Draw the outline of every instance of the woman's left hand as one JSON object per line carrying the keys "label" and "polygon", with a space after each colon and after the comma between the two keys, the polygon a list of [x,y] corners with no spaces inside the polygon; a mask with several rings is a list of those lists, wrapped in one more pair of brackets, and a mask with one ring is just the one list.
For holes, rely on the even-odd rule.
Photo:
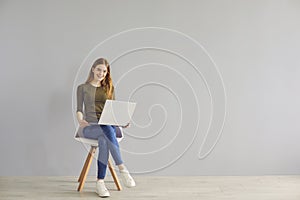
{"label": "woman's left hand", "polygon": [[123,128],[127,128],[131,125],[130,124],[129,122],[128,124],[124,126],[120,126]]}

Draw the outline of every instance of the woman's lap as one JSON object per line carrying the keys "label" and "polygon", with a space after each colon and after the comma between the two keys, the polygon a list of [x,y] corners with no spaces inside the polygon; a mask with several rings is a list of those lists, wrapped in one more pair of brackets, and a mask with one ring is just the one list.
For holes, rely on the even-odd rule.
{"label": "woman's lap", "polygon": [[112,139],[109,137],[112,133],[114,135],[111,135],[115,137],[115,130],[113,126],[105,125],[89,125],[91,126],[86,126],[83,130],[83,135],[85,138],[94,139],[96,140],[97,139],[102,135],[104,135],[108,136],[109,139]]}
{"label": "woman's lap", "polygon": [[99,125],[89,125],[91,126],[86,126],[83,130],[83,135],[85,138],[94,139],[98,139],[102,131],[102,130]]}

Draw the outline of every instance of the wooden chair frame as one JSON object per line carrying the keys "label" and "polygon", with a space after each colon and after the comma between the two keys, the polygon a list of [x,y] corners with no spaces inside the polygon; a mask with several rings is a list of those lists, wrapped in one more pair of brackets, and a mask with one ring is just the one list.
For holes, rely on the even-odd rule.
{"label": "wooden chair frame", "polygon": [[[91,146],[91,147],[86,159],[79,177],[78,179],[79,185],[77,189],[77,191],[81,192],[83,188],[86,180],[87,175],[89,171],[93,158],[97,148],[97,146]],[[108,162],[108,166],[111,173],[116,186],[119,191],[123,189],[122,188],[119,180],[111,162],[109,158]]]}
{"label": "wooden chair frame", "polygon": [[[91,164],[95,154],[96,150],[98,146],[98,141],[96,140],[80,137],[78,136],[81,135],[82,135],[82,128],[79,127],[76,132],[74,138],[76,140],[80,142],[85,144],[89,144],[91,147],[84,164],[79,177],[78,179],[79,185],[77,189],[77,191],[81,192],[83,188],[86,180],[87,175],[90,169]],[[108,167],[111,173],[116,186],[119,191],[123,189],[122,188],[120,182],[113,166],[109,158],[108,163]],[[124,137],[123,132],[121,127],[119,127],[116,129],[117,139],[119,143],[123,138]]]}

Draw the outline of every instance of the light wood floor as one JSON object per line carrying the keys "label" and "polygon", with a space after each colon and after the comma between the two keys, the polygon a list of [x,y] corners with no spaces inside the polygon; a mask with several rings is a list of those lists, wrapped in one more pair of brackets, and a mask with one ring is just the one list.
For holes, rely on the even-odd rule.
{"label": "light wood floor", "polygon": [[[146,199],[157,200],[232,200],[300,200],[300,176],[208,176],[186,177],[134,176],[137,184],[136,188],[125,188],[121,191],[117,191],[111,177],[107,177],[106,185],[110,189],[111,197],[108,199],[129,200],[142,200]],[[0,177],[0,199],[11,200],[35,200],[45,199],[58,200],[62,199],[66,200],[81,199],[100,199],[95,192],[95,178],[89,176],[82,192],[77,192],[77,177]]]}

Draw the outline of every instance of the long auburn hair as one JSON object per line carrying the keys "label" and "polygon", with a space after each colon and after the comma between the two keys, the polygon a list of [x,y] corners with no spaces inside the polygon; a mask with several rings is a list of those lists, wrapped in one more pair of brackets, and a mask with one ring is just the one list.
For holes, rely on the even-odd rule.
{"label": "long auburn hair", "polygon": [[86,83],[90,83],[94,78],[94,74],[92,70],[95,69],[96,66],[103,64],[107,67],[107,73],[105,77],[101,82],[101,86],[103,86],[106,92],[108,99],[112,99],[113,86],[112,79],[110,73],[110,66],[107,60],[103,58],[100,58],[95,61],[94,62],[90,70],[88,77],[86,81]]}

